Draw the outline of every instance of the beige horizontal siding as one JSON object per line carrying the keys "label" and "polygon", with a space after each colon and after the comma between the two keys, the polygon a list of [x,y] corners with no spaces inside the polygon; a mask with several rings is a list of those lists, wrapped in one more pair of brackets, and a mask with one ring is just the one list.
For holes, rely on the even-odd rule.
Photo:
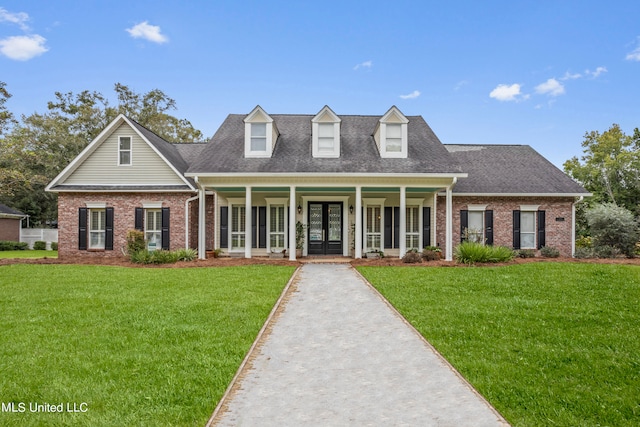
{"label": "beige horizontal siding", "polygon": [[[64,184],[87,185],[142,185],[146,184],[155,185],[178,185],[184,183],[159,155],[127,124],[123,123],[120,127],[113,132],[64,182]],[[120,136],[132,136],[131,166],[118,166],[118,145]]]}

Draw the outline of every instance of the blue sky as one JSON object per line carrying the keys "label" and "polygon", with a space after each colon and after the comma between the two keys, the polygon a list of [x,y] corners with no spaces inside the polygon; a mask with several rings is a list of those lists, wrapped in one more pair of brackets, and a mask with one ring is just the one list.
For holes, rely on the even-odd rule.
{"label": "blue sky", "polygon": [[229,113],[249,113],[258,103],[269,113],[315,114],[326,104],[338,114],[383,114],[394,104],[406,115],[422,115],[444,143],[529,144],[559,167],[566,160],[581,153],[585,131],[604,131],[617,122],[628,135],[640,124],[640,1],[615,1],[380,1],[358,2],[348,0],[315,2],[251,1],[4,1],[0,0],[0,78],[13,96],[5,106],[16,115],[44,112],[55,92],[99,91],[116,104],[113,86],[117,81],[140,93],[158,88],[177,101],[176,117],[188,119],[209,138]]}

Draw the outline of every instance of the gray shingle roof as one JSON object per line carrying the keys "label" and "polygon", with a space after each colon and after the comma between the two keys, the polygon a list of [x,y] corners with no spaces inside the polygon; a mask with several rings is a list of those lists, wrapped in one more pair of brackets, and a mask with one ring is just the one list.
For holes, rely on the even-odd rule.
{"label": "gray shingle roof", "polygon": [[452,193],[487,194],[577,194],[588,195],[588,192],[545,158],[529,146],[525,145],[445,145],[446,148],[459,163],[464,171],[468,173],[468,178],[459,178]]}
{"label": "gray shingle roof", "polygon": [[444,147],[421,116],[409,116],[408,135],[408,158],[402,159],[380,158],[373,135],[381,116],[341,116],[341,154],[339,158],[312,158],[312,115],[271,115],[280,134],[278,138],[271,158],[244,158],[244,119],[247,115],[229,115],[199,157],[188,169],[188,173],[286,173],[296,172],[305,173],[315,172],[332,173],[458,173],[463,172],[455,160]]}
{"label": "gray shingle roof", "polygon": [[25,216],[25,214],[17,210],[0,203],[0,214],[8,215],[13,216]]}

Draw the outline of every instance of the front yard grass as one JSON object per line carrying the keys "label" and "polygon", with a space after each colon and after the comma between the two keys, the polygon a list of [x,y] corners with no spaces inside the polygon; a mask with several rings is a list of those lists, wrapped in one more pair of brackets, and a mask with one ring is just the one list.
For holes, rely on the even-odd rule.
{"label": "front yard grass", "polygon": [[[0,401],[5,405],[12,401],[16,410],[24,403],[26,412],[0,412],[0,425],[204,425],[224,392],[293,271],[294,267],[258,266],[216,268],[154,269],[60,265],[18,265],[0,266]],[[30,404],[68,404],[87,410],[77,413],[30,413]]]}
{"label": "front yard grass", "polygon": [[640,266],[552,263],[533,263],[501,267],[459,268],[402,268],[358,267],[359,271],[433,344],[450,363],[515,426],[607,426],[635,426],[640,424]]}
{"label": "front yard grass", "polygon": [[20,250],[18,251],[0,251],[0,259],[5,259],[28,258],[58,258],[58,251],[46,250]]}

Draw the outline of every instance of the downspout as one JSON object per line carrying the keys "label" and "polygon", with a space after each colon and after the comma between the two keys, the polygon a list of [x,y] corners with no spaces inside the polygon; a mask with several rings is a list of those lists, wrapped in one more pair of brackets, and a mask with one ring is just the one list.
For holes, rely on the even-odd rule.
{"label": "downspout", "polygon": [[571,241],[571,256],[574,257],[575,255],[576,230],[576,205],[584,200],[584,196],[579,196],[578,200],[573,203],[572,204],[572,231],[571,236],[572,234]]}
{"label": "downspout", "polygon": [[189,249],[189,203],[199,198],[199,196],[197,195],[190,198],[185,201],[185,249]]}

